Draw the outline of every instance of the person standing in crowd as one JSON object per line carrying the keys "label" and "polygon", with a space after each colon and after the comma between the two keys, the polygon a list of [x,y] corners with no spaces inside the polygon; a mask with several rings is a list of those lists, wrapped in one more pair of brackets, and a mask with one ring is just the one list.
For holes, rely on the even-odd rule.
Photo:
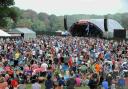
{"label": "person standing in crowd", "polygon": [[[119,42],[114,40],[109,40],[97,38],[83,37],[71,37],[49,36],[40,36],[35,39],[25,41],[24,39],[11,39],[7,41],[5,40],[0,41],[0,73],[2,77],[5,77],[4,82],[8,82],[8,86],[17,88],[18,87],[23,87],[22,80],[23,79],[26,84],[28,83],[32,83],[34,89],[40,89],[40,85],[37,81],[37,79],[35,83],[35,76],[39,77],[40,80],[43,79],[45,80],[45,88],[47,89],[51,88],[55,88],[54,85],[55,85],[60,88],[60,86],[67,86],[68,89],[74,89],[74,88],[77,82],[77,85],[81,86],[79,80],[82,79],[82,83],[86,83],[90,88],[91,89],[96,89],[103,84],[104,86],[107,85],[106,80],[108,83],[109,89],[114,89],[117,84],[124,85],[122,82],[122,77],[117,83],[116,77],[122,75],[125,70],[124,76],[125,75],[126,82],[125,86],[128,85],[127,83],[128,65],[128,41]],[[55,76],[54,80],[53,81],[52,77],[47,77],[47,79],[45,79],[46,75]],[[103,81],[103,78],[105,78],[105,81]],[[56,83],[53,82],[55,79]],[[1,84],[3,84],[3,82],[0,83]]]}
{"label": "person standing in crowd", "polygon": [[103,89],[109,89],[108,83],[109,82],[104,79],[104,82],[103,80],[102,85]]}
{"label": "person standing in crowd", "polygon": [[98,87],[99,81],[98,74],[94,73],[94,75],[93,73],[89,81],[88,85],[90,88],[91,89],[97,89]]}
{"label": "person standing in crowd", "polygon": [[109,89],[111,89],[112,81],[112,75],[110,74],[108,74],[106,80],[107,78]]}
{"label": "person standing in crowd", "polygon": [[18,81],[16,77],[11,80],[11,84],[13,88],[13,89],[17,89],[18,85]]}
{"label": "person standing in crowd", "polygon": [[32,89],[41,89],[41,85],[39,83],[38,79],[35,79],[33,84],[32,85]]}
{"label": "person standing in crowd", "polygon": [[82,83],[80,78],[79,75],[76,75],[75,82],[76,80],[76,86],[79,87],[81,86],[81,82]]}
{"label": "person standing in crowd", "polygon": [[0,73],[0,89],[8,89],[8,87],[7,82],[5,82],[3,77]]}
{"label": "person standing in crowd", "polygon": [[20,59],[20,54],[19,50],[16,50],[14,61],[14,66],[17,66],[18,65],[19,57]]}
{"label": "person standing in crowd", "polygon": [[69,78],[67,81],[66,86],[67,84],[67,89],[75,89],[75,85],[76,83],[74,78]]}
{"label": "person standing in crowd", "polygon": [[121,77],[119,77],[118,83],[119,89],[125,89],[125,80],[122,75]]}
{"label": "person standing in crowd", "polygon": [[53,84],[54,84],[51,78],[52,76],[50,74],[47,76],[47,80],[45,82],[45,89],[53,89]]}
{"label": "person standing in crowd", "polygon": [[43,73],[42,73],[45,78],[48,67],[48,64],[44,62],[40,65],[42,66],[40,67],[44,69]]}
{"label": "person standing in crowd", "polygon": [[18,86],[17,89],[27,89],[26,86],[25,81],[21,81]]}

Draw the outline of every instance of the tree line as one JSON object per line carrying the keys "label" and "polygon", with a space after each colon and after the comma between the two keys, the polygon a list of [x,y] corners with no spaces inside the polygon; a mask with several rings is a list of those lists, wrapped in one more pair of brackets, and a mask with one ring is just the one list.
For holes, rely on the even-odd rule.
{"label": "tree line", "polygon": [[[49,14],[43,12],[39,13],[37,13],[37,12],[30,9],[28,10],[23,10],[17,7],[13,7],[13,6],[15,3],[14,4],[14,0],[4,0],[0,1],[0,28],[4,28],[8,30],[12,28],[21,27],[25,27],[30,28],[36,31],[49,31],[64,30],[64,16],[49,15]],[[68,28],[75,22],[81,19],[104,19],[104,15],[92,15],[82,14],[79,14],[75,15],[67,15],[67,24]],[[127,29],[128,27],[128,13],[119,13],[115,14],[107,14],[107,16],[109,19],[113,19],[119,22],[123,27]]]}

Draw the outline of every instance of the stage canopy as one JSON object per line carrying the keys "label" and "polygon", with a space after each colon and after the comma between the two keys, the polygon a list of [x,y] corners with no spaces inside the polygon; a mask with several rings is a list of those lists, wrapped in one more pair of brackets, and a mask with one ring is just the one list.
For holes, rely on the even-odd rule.
{"label": "stage canopy", "polygon": [[[86,20],[82,19],[84,20],[80,20],[72,24],[69,30],[69,32],[70,32],[72,36],[84,36],[99,37],[103,37],[106,32],[104,26],[104,19],[92,19]],[[107,32],[109,33],[109,37],[113,37],[113,33],[115,29],[124,29],[118,22],[112,19],[107,19],[107,25],[108,31]]]}

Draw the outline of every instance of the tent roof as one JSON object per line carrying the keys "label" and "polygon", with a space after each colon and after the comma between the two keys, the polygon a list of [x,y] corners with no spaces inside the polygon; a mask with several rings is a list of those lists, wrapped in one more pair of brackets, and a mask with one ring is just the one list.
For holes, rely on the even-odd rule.
{"label": "tent roof", "polygon": [[61,30],[57,30],[59,31],[55,31],[58,32],[64,32]]}
{"label": "tent roof", "polygon": [[0,31],[0,37],[10,37],[11,35],[6,32],[4,32],[1,28]]}
{"label": "tent roof", "polygon": [[15,30],[14,28],[12,32],[25,33],[32,33],[37,34],[35,32],[30,29],[26,28],[15,28]]}

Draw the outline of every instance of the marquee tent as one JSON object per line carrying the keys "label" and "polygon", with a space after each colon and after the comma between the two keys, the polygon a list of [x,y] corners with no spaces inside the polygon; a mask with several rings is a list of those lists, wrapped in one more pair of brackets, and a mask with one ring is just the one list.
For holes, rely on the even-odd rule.
{"label": "marquee tent", "polygon": [[11,35],[6,32],[4,32],[1,28],[0,31],[0,37],[10,37]]}
{"label": "marquee tent", "polygon": [[16,29],[11,29],[10,33],[11,32],[12,33],[21,34],[22,37],[26,40],[28,40],[36,38],[36,32],[35,32],[32,30],[28,28],[14,28]]}

